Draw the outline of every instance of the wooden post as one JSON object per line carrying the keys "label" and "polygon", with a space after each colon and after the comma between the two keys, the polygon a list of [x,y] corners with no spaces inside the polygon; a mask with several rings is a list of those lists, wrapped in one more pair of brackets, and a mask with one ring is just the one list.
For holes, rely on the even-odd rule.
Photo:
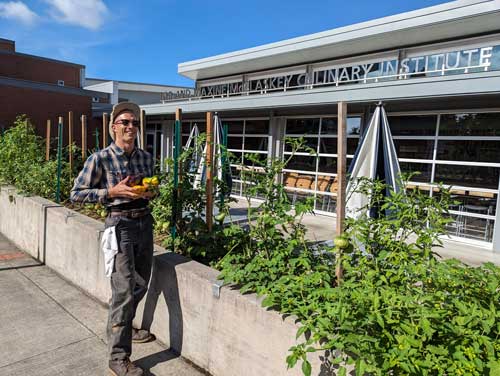
{"label": "wooden post", "polygon": [[102,117],[103,121],[102,134],[102,147],[103,149],[107,147],[108,146],[107,142],[108,130],[108,115],[107,113],[103,113]]}
{"label": "wooden post", "polygon": [[46,129],[46,161],[48,161],[50,157],[50,146],[51,128],[51,120],[47,120]]}
{"label": "wooden post", "polygon": [[84,162],[86,158],[87,144],[87,119],[86,115],[81,115],[81,124],[82,144],[82,160],[84,160]]}
{"label": "wooden post", "polygon": [[73,163],[73,156],[72,151],[73,151],[72,147],[73,139],[73,112],[69,110],[68,115],[68,141],[69,149],[68,147],[69,155],[69,159],[70,177],[70,181],[71,179],[71,174]]}
{"label": "wooden post", "polygon": [[[175,120],[180,122],[180,130],[179,134],[180,138],[178,143],[179,147],[178,156],[180,156],[183,150],[182,143],[182,138],[180,135],[182,134],[182,110],[181,108],[177,108],[175,114]],[[179,182],[183,181],[182,180],[182,170],[183,170],[181,161],[179,161],[178,168],[178,174]]]}
{"label": "wooden post", "polygon": [[[141,108],[140,117],[140,148],[143,149],[145,148],[145,130],[146,126],[145,115],[145,110],[142,110]],[[177,117],[177,113],[176,111],[176,115]]]}
{"label": "wooden post", "polygon": [[58,136],[57,159],[57,172],[56,195],[56,202],[60,204],[60,197],[61,183],[60,185],[62,170],[62,155],[63,133],[63,117],[60,116],[58,120]]}
{"label": "wooden post", "polygon": [[[346,133],[347,105],[345,102],[338,102],[338,125],[337,138],[338,142],[337,149],[337,178],[338,182],[336,212],[336,235],[338,236],[342,234],[344,230],[346,195],[346,163],[347,141]],[[343,273],[341,265],[341,249],[339,249],[336,269],[337,285],[340,285]]]}
{"label": "wooden post", "polygon": [[213,114],[212,112],[206,112],[206,133],[207,131],[206,140],[207,145],[206,152],[206,220],[209,232],[212,230],[213,218],[212,220],[213,212],[213,146],[213,137],[214,133]]}

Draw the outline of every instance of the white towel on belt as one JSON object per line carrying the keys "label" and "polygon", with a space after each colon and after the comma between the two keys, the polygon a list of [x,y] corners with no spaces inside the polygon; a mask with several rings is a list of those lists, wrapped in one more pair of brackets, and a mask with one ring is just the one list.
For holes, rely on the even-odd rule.
{"label": "white towel on belt", "polygon": [[106,277],[110,277],[113,271],[115,255],[118,253],[118,244],[116,236],[116,231],[115,226],[111,226],[113,227],[109,227],[105,230],[101,239],[101,247],[104,254],[104,258],[105,272]]}

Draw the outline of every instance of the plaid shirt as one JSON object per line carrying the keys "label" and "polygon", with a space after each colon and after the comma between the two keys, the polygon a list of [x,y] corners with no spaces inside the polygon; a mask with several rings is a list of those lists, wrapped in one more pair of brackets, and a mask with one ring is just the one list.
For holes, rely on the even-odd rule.
{"label": "plaid shirt", "polygon": [[113,142],[109,146],[92,154],[86,161],[82,170],[74,181],[74,185],[71,191],[70,198],[72,202],[99,202],[108,206],[113,206],[134,201],[129,198],[121,198],[107,199],[108,189],[117,184],[126,177],[130,176],[135,179],[153,175],[154,164],[151,154],[136,147],[129,156]]}

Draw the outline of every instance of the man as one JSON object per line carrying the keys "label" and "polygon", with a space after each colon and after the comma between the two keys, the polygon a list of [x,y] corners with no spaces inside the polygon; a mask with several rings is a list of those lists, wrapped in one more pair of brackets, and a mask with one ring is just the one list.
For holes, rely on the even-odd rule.
{"label": "man", "polygon": [[109,366],[110,374],[116,376],[142,376],[144,372],[130,361],[132,342],[146,342],[154,338],[147,330],[133,328],[132,323],[138,304],[146,293],[151,271],[153,252],[153,219],[147,205],[153,194],[149,192],[138,193],[130,186],[134,181],[153,175],[153,160],[152,155],[134,146],[139,126],[140,109],[135,103],[125,102],[114,106],[110,118],[109,129],[111,137],[114,141],[111,145],[91,155],[85,163],[83,169],[75,180],[70,199],[75,202],[98,202],[107,206],[108,214],[105,223],[106,228],[114,226],[118,245],[118,252],[115,257],[111,280],[112,298],[110,304],[107,330],[109,351]]}

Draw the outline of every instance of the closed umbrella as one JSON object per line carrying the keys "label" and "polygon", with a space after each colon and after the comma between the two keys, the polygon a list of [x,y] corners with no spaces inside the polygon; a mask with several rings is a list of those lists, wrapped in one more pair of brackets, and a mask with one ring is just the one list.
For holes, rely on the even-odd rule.
{"label": "closed umbrella", "polygon": [[[386,192],[387,196],[391,190],[398,192],[401,188],[398,182],[400,174],[400,168],[386,113],[382,103],[378,103],[367,128],[361,140],[349,169],[349,180],[347,186],[346,217],[357,218],[365,214],[366,210],[361,210],[361,208],[366,208],[370,201],[370,197],[362,193],[354,191],[360,177],[382,180],[388,185]],[[369,208],[368,215],[373,218],[377,217],[381,215],[380,208],[372,208]]]}

